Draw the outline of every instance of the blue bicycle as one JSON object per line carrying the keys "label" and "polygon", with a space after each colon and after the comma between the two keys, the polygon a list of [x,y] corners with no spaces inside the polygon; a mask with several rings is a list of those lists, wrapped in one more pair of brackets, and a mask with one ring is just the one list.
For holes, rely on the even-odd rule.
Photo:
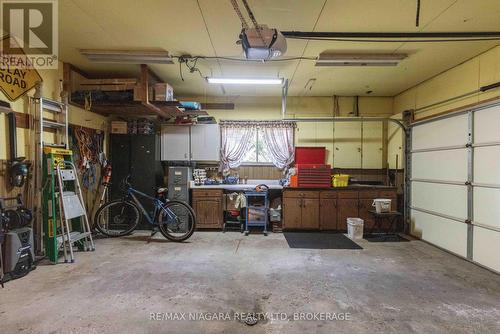
{"label": "blue bicycle", "polygon": [[[129,176],[122,183],[125,196],[121,199],[113,200],[106,203],[101,206],[96,213],[94,221],[96,229],[103,234],[109,237],[116,237],[128,235],[134,231],[139,223],[142,213],[148,223],[158,228],[164,237],[172,241],[180,242],[188,239],[193,233],[195,228],[196,222],[194,211],[189,205],[184,202],[166,199],[166,188],[160,188],[157,192],[156,197],[152,197],[137,190],[132,187],[129,182]],[[154,210],[151,216],[139,201],[136,195],[151,201],[154,205]]]}

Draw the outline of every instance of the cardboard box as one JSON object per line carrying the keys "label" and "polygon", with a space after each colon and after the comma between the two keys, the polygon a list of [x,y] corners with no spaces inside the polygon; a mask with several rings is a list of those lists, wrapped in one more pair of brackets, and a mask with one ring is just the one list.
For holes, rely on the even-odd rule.
{"label": "cardboard box", "polygon": [[111,133],[114,134],[127,134],[127,122],[123,121],[112,121],[111,124]]}
{"label": "cardboard box", "polygon": [[[138,84],[133,87],[134,92],[134,101],[144,101],[145,99],[144,95],[143,97],[143,92],[142,85],[140,84]],[[148,96],[150,101],[154,100],[153,99],[153,92],[154,94],[153,87],[151,86],[149,86],[149,92]]]}
{"label": "cardboard box", "polygon": [[173,88],[167,83],[157,83],[153,85],[154,89],[154,100],[157,101],[173,101],[174,99]]}

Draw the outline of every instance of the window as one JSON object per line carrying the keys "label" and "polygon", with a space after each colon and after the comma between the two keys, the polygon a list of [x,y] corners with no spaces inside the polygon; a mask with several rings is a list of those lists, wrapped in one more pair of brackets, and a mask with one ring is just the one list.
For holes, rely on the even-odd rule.
{"label": "window", "polygon": [[247,163],[249,164],[254,163],[271,164],[272,162],[271,155],[269,154],[269,150],[264,140],[262,130],[258,129],[257,130],[252,140],[252,143],[250,147],[243,160],[243,163]]}

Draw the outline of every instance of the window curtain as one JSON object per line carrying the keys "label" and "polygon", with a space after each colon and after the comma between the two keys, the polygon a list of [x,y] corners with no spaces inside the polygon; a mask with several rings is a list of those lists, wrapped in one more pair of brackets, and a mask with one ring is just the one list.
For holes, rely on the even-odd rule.
{"label": "window curtain", "polygon": [[221,133],[220,170],[227,175],[230,169],[239,167],[251,146],[257,130],[262,131],[264,142],[268,149],[272,161],[275,166],[281,169],[287,169],[294,162],[294,130],[296,126],[296,122],[284,121],[220,121]]}
{"label": "window curtain", "polygon": [[294,161],[294,130],[297,125],[293,122],[280,122],[282,121],[265,124],[261,129],[263,136],[265,145],[267,146],[273,163],[278,168],[286,170]]}
{"label": "window curtain", "polygon": [[228,175],[230,170],[240,166],[247,152],[250,148],[252,144],[252,140],[255,136],[256,131],[256,127],[250,124],[246,124],[237,122],[226,122],[220,122],[221,134],[220,165],[219,169],[224,175]]}

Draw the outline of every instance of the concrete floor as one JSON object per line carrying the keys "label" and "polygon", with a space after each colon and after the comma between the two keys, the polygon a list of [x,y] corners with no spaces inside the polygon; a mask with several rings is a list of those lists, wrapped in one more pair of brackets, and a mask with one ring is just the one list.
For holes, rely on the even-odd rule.
{"label": "concrete floor", "polygon": [[[364,240],[359,242],[364,250],[315,250],[289,249],[283,234],[242,236],[238,233],[196,232],[188,243],[178,244],[165,241],[159,234],[152,239],[140,233],[126,238],[97,240],[95,253],[77,253],[77,264],[42,265],[24,278],[7,283],[5,289],[0,289],[0,333],[296,333],[500,333],[500,276],[451,255],[420,241],[393,243],[370,243]],[[243,317],[245,312],[270,312],[268,318],[251,327],[238,320],[215,321],[163,320],[150,320],[151,313],[183,312],[188,315],[208,318],[213,313],[224,313],[218,317]],[[295,312],[321,312],[331,318],[349,313],[350,320],[293,320]]]}

